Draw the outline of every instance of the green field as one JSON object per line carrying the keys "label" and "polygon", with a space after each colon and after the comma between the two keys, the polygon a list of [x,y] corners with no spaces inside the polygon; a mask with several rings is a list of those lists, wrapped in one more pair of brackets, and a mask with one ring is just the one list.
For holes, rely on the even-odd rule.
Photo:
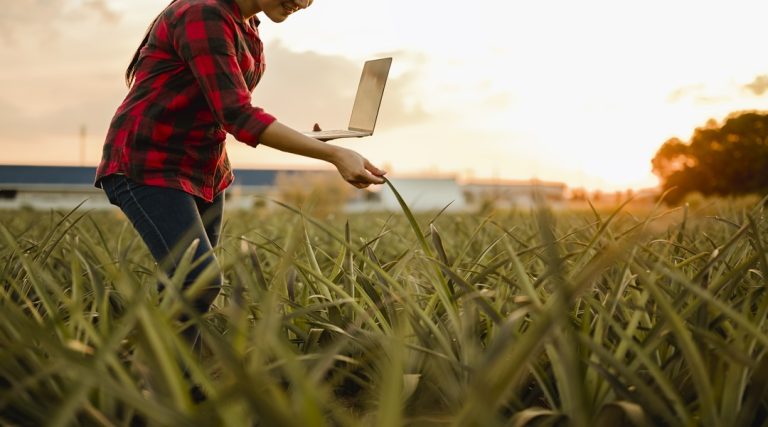
{"label": "green field", "polygon": [[[688,208],[549,211],[544,207],[532,211],[413,215],[406,209],[398,214],[358,215],[316,219],[285,206],[227,213],[219,256],[226,282],[211,314],[192,320],[202,327],[206,347],[195,353],[180,338],[178,317],[187,298],[174,291],[189,263],[173,278],[159,276],[146,248],[119,212],[0,212],[0,425],[323,426],[735,426],[768,425],[768,293],[768,224],[762,202],[719,201]],[[204,390],[208,400],[195,405],[188,394],[192,383]],[[168,293],[157,295],[157,280],[167,283]]]}

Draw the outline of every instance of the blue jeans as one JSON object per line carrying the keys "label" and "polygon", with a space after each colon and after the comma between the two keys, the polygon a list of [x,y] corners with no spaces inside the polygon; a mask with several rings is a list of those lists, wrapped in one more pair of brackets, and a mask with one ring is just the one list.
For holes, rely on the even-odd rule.
{"label": "blue jeans", "polygon": [[[178,189],[150,186],[137,183],[122,175],[110,175],[101,179],[100,183],[110,202],[122,210],[143,240],[160,268],[170,277],[174,272],[184,253],[195,239],[200,240],[194,254],[193,262],[200,261],[187,275],[184,281],[184,289],[191,285],[204,270],[211,265],[218,270],[219,266],[212,249],[218,242],[221,229],[224,200],[223,193],[219,194],[211,203]],[[191,303],[195,310],[201,314],[206,312],[219,292],[223,281],[220,271],[211,283],[207,283]],[[192,333],[196,335],[194,331],[185,331],[185,335]],[[183,315],[182,321],[188,317]]]}

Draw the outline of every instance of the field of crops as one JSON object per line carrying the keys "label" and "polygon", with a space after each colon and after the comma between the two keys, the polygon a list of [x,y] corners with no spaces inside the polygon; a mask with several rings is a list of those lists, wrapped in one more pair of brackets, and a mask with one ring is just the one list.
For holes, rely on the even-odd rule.
{"label": "field of crops", "polygon": [[[160,277],[142,242],[119,212],[0,212],[0,425],[71,426],[428,426],[768,426],[768,292],[768,223],[761,201],[748,203],[720,202],[687,208],[633,211],[621,206],[613,210],[497,212],[479,215],[435,214],[414,216],[406,209],[396,214],[358,215],[318,219],[284,206],[245,212],[228,212],[218,255],[226,281],[211,313],[191,320],[202,328],[205,347],[195,352],[180,338],[178,317],[189,297],[176,292],[189,262],[173,278]],[[208,399],[195,404],[189,394],[194,384]],[[157,295],[157,281],[165,283],[167,292]]]}

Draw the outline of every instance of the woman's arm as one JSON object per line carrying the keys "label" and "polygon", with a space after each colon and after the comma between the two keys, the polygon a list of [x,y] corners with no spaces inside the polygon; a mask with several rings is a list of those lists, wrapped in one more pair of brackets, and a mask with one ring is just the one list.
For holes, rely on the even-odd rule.
{"label": "woman's arm", "polygon": [[261,133],[259,141],[262,145],[268,146],[285,152],[326,161],[334,165],[346,181],[358,188],[365,188],[372,184],[384,184],[383,176],[386,172],[373,165],[366,159],[355,151],[323,142],[305,135],[275,120]]}
{"label": "woman's arm", "polygon": [[375,167],[366,159],[354,151],[322,142],[304,135],[276,121],[274,117],[251,104],[251,94],[247,88],[237,61],[233,30],[236,26],[231,17],[224,14],[220,8],[205,4],[201,4],[187,10],[176,24],[172,37],[176,50],[189,66],[199,85],[215,118],[225,130],[238,140],[254,146],[260,143],[282,151],[327,161],[333,164],[345,180],[359,188],[365,188],[372,184],[380,184],[385,181],[380,177],[386,173]]}

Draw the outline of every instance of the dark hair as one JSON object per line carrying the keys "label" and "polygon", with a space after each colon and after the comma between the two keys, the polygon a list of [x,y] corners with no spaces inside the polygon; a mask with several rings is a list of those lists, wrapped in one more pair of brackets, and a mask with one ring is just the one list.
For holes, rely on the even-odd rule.
{"label": "dark hair", "polygon": [[[130,89],[135,79],[135,75],[137,66],[139,59],[141,49],[148,43],[150,32],[162,15],[162,11],[152,22],[147,29],[143,39],[133,56],[127,68],[125,74],[125,78],[126,84]],[[173,3],[178,0],[172,0],[169,5]]]}

